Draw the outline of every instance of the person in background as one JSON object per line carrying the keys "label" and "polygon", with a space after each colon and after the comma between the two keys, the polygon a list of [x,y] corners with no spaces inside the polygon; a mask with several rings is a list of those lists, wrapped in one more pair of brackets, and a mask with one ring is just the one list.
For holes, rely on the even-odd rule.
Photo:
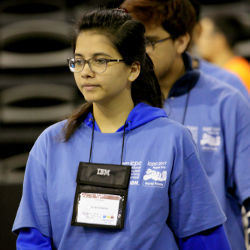
{"label": "person in background", "polygon": [[232,249],[237,250],[245,249],[244,233],[240,208],[244,205],[249,212],[250,196],[250,160],[250,111],[249,102],[237,90],[218,80],[192,68],[192,58],[185,52],[189,44],[191,35],[196,22],[196,13],[191,3],[187,0],[171,0],[167,1],[155,0],[127,0],[120,6],[127,10],[134,18],[143,22],[146,28],[147,52],[153,61],[155,69],[165,100],[164,107],[169,117],[179,122],[189,128],[197,145],[202,162],[212,185],[227,217],[225,225],[226,232],[231,244]]}
{"label": "person in background", "polygon": [[196,16],[196,23],[193,29],[191,39],[192,37],[192,39],[189,46],[189,50],[192,55],[193,64],[193,68],[196,68],[209,75],[227,83],[238,90],[248,99],[249,99],[249,94],[247,89],[244,84],[237,75],[216,65],[216,64],[209,62],[203,58],[199,57],[198,53],[197,52],[197,48],[196,43],[200,36],[202,31],[200,20],[201,5],[199,1],[197,0],[190,0],[195,10]]}
{"label": "person in background", "polygon": [[198,54],[203,58],[210,62],[215,64],[237,75],[242,81],[250,93],[250,64],[245,58],[240,56],[235,53],[234,48],[237,43],[247,37],[247,31],[237,17],[229,14],[216,14],[201,18],[201,33],[199,37],[196,41],[196,45]]}
{"label": "person in background", "polygon": [[200,249],[230,250],[229,244],[222,225],[226,220],[199,159],[198,153],[189,131],[177,122],[168,119],[162,107],[162,97],[160,87],[151,60],[145,52],[144,26],[140,22],[133,20],[125,11],[117,10],[95,10],[85,13],[79,23],[74,43],[74,55],[69,60],[69,66],[74,75],[76,83],[87,102],[67,120],[51,126],[40,135],[30,153],[25,173],[22,198],[12,230],[18,234],[17,249],[66,249],[154,249],[161,250],[189,249],[195,245]]}

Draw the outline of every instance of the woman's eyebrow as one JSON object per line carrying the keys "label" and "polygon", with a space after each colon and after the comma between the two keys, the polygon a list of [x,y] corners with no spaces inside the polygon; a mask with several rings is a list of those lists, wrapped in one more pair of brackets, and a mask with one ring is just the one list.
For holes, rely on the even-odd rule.
{"label": "woman's eyebrow", "polygon": [[105,56],[112,57],[110,55],[102,52],[98,52],[100,53],[95,53],[94,52],[93,57],[98,56]]}
{"label": "woman's eyebrow", "polygon": [[[92,57],[101,56],[106,56],[111,57],[111,56],[103,52],[96,52],[98,53],[94,53],[92,56]],[[74,56],[76,56],[85,57],[83,55],[79,53],[75,53]]]}
{"label": "woman's eyebrow", "polygon": [[78,56],[83,57],[83,55],[78,53],[74,53],[74,56]]}

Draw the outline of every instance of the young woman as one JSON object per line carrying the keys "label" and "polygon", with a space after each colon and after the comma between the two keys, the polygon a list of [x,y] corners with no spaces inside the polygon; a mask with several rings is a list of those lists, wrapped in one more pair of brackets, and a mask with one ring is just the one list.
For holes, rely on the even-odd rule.
{"label": "young woman", "polygon": [[[22,198],[12,230],[19,234],[17,241],[17,249],[170,249],[178,249],[178,238],[182,247],[194,236],[202,238],[203,246],[206,238],[215,243],[213,249],[228,249],[227,240],[222,227],[225,217],[219,206],[198,158],[196,149],[189,133],[183,126],[169,120],[161,108],[162,102],[160,88],[153,70],[152,62],[145,52],[144,27],[140,22],[132,20],[128,14],[121,10],[98,10],[83,14],[74,44],[74,55],[69,61],[69,66],[74,75],[77,85],[87,102],[66,121],[60,122],[50,127],[43,132],[31,150],[26,170]],[[64,140],[59,140],[63,128]],[[208,233],[199,235],[203,230]],[[211,234],[207,229],[217,233]]]}

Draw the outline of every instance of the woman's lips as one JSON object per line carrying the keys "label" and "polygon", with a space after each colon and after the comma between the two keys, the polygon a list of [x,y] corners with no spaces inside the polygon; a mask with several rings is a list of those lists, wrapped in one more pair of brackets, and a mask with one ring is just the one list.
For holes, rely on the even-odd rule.
{"label": "woman's lips", "polygon": [[99,85],[93,84],[82,84],[82,88],[85,90],[90,91],[96,89],[98,86],[99,88]]}

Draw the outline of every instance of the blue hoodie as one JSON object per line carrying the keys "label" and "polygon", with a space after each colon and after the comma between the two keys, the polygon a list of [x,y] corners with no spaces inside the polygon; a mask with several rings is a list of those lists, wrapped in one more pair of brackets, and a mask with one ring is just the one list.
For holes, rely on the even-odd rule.
{"label": "blue hoodie", "polygon": [[182,77],[174,84],[164,105],[166,111],[169,117],[183,124],[189,128],[198,147],[199,154],[203,165],[225,213],[227,217],[225,228],[233,250],[240,250],[245,249],[244,234],[241,215],[241,207],[244,201],[250,197],[250,107],[248,102],[238,91],[223,83],[197,70],[192,70],[190,58],[186,53],[183,58],[187,69],[186,74]]}
{"label": "blue hoodie", "polygon": [[249,96],[248,92],[243,83],[236,75],[226,70],[208,62],[202,59],[200,59],[198,60],[199,64],[199,69],[204,73],[216,78],[217,79],[226,83],[235,88],[240,92],[248,99],[249,99]]}
{"label": "blue hoodie", "polygon": [[[220,225],[225,222],[225,217],[210,186],[209,182],[204,170],[201,166],[196,148],[189,131],[177,123],[168,119],[164,111],[141,103],[132,110],[127,119],[124,147],[123,164],[132,166],[126,211],[125,225],[122,230],[113,230],[90,228],[71,225],[74,196],[76,188],[76,178],[79,162],[88,162],[90,149],[92,128],[91,114],[67,142],[59,141],[60,134],[65,122],[58,123],[45,130],[40,136],[31,150],[26,169],[22,197],[13,228],[13,232],[25,228],[34,228],[46,237],[52,239],[52,245],[57,249],[155,249],[178,249],[176,238],[185,238],[197,233]],[[93,142],[92,162],[103,163],[120,164],[122,147],[123,127],[115,133],[101,133],[96,125]]]}

